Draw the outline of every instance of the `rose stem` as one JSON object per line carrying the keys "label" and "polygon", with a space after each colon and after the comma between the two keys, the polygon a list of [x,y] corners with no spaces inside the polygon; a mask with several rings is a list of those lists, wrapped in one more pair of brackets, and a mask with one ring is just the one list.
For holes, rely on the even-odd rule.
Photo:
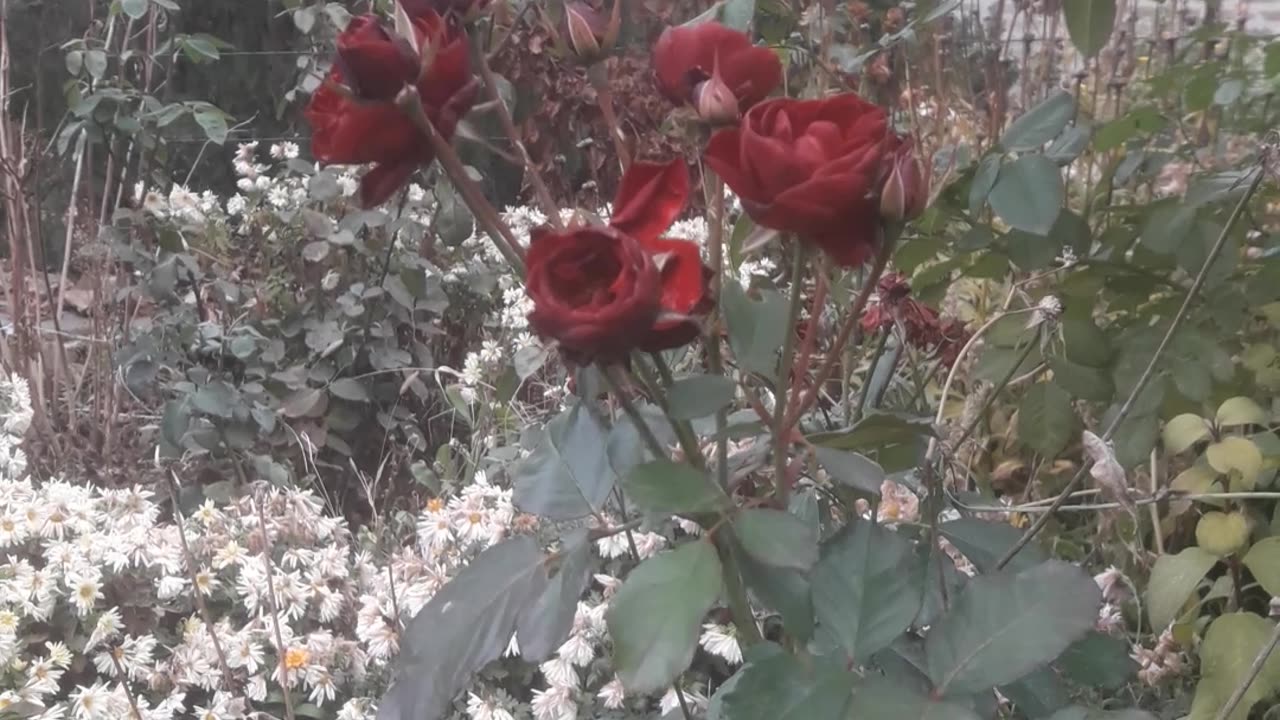
{"label": "rose stem", "polygon": [[[671,373],[664,363],[659,364],[659,372],[662,379],[660,384],[642,357],[632,356],[632,371],[638,376],[658,406],[663,412],[675,433],[686,459],[700,469],[705,467],[705,462],[689,422],[678,420],[671,415],[667,394],[672,383]],[[662,359],[658,353],[651,353],[656,365]]]}
{"label": "rose stem", "polygon": [[[716,535],[714,540],[722,562],[722,573],[734,622],[748,645],[761,639],[751,611],[736,558],[732,549],[722,535]],[[623,410],[635,425],[643,440],[656,458],[663,459],[670,456],[648,426],[644,418],[623,391],[621,384],[608,367],[601,365],[600,370],[605,383]]]}
{"label": "rose stem", "polygon": [[847,423],[851,425],[861,417],[871,383],[871,377],[880,358],[885,350],[892,331],[887,327],[880,335],[870,360],[868,376],[861,385],[845,419]]}
{"label": "rose stem", "polygon": [[[803,381],[809,370],[818,332],[818,328],[827,294],[827,281],[823,266],[820,261],[816,261],[814,265],[815,279],[815,293],[811,304],[810,315],[806,324],[796,361],[794,375],[798,382],[797,387],[803,389]],[[788,404],[786,414],[790,413],[791,405],[799,401],[799,393],[794,393]]]}
{"label": "rose stem", "polygon": [[815,401],[822,387],[830,377],[841,356],[843,350],[859,320],[871,294],[878,282],[892,253],[895,237],[890,235],[885,241],[853,305],[845,319],[833,344],[823,361],[808,391],[787,418],[786,426],[793,426]]}
{"label": "rose stem", "polygon": [[614,109],[614,103],[612,94],[609,84],[608,59],[588,68],[587,75],[597,95],[597,103],[600,109],[620,164],[623,171],[630,167],[631,160],[619,122]]}
{"label": "rose stem", "polygon": [[787,452],[789,445],[790,426],[786,423],[788,394],[796,332],[795,327],[798,320],[803,290],[804,265],[806,260],[804,245],[796,238],[792,238],[792,267],[790,277],[790,299],[780,366],[775,389],[774,433],[775,495],[780,507],[784,509],[788,507],[789,484],[787,480]]}
{"label": "rose stem", "polygon": [[518,242],[475,182],[470,179],[460,159],[452,147],[436,130],[430,120],[423,111],[419,94],[414,86],[405,86],[396,100],[397,105],[406,113],[428,140],[440,164],[479,224],[483,227],[517,275],[523,279],[525,272],[522,250]]}
{"label": "rose stem", "polygon": [[499,119],[504,131],[523,164],[527,177],[537,199],[547,217],[547,222],[557,229],[562,227],[559,210],[553,197],[533,162],[521,137],[508,107],[500,94],[495,75],[489,64],[486,54],[477,46],[474,53],[478,58],[478,64],[483,81],[496,107]]}
{"label": "rose stem", "polygon": [[[725,213],[723,182],[715,172],[704,166],[703,170],[705,177],[704,190],[707,196],[708,216],[708,251],[712,273],[710,289],[711,295],[717,302],[708,320],[709,334],[706,344],[707,362],[712,375],[724,376],[718,308],[723,284],[723,245]],[[725,433],[727,422],[727,411],[722,408],[715,415],[717,477],[722,488],[728,488],[728,439]]]}

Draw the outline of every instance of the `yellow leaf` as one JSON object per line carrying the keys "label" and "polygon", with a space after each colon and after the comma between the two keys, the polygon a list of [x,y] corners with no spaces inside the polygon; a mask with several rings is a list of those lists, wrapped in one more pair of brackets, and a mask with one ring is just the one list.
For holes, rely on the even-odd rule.
{"label": "yellow leaf", "polygon": [[1247,425],[1263,425],[1267,423],[1267,416],[1261,407],[1251,399],[1246,397],[1234,397],[1223,402],[1217,411],[1215,421],[1220,426]]}
{"label": "yellow leaf", "polygon": [[1165,447],[1168,452],[1175,454],[1182,452],[1210,436],[1210,428],[1203,418],[1192,413],[1184,413],[1173,418],[1166,424],[1162,435]]}
{"label": "yellow leaf", "polygon": [[1215,470],[1232,476],[1231,489],[1236,490],[1250,491],[1255,488],[1258,476],[1262,469],[1263,459],[1257,445],[1247,438],[1231,436],[1209,446],[1205,454],[1207,461]]}
{"label": "yellow leaf", "polygon": [[1215,511],[1207,513],[1200,518],[1196,528],[1196,539],[1199,547],[1218,556],[1225,556],[1235,553],[1246,546],[1249,538],[1249,531],[1247,519],[1239,512],[1225,513]]}

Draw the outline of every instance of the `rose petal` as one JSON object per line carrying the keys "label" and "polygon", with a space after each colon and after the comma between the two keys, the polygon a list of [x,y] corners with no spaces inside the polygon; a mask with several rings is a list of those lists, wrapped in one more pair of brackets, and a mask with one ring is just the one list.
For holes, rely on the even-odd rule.
{"label": "rose petal", "polygon": [[635,162],[627,169],[622,178],[614,202],[610,225],[644,243],[659,237],[683,211],[689,192],[689,175],[682,157],[665,164]]}

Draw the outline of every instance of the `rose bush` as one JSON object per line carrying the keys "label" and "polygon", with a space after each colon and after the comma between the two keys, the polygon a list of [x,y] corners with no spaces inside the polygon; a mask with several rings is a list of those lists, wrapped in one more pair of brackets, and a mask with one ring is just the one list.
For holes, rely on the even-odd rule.
{"label": "rose bush", "polygon": [[367,208],[381,204],[406,183],[417,168],[434,160],[434,152],[422,128],[398,102],[405,87],[416,90],[421,111],[445,140],[451,138],[458,122],[473,106],[477,85],[471,75],[467,39],[460,29],[430,7],[417,8],[410,18],[417,46],[431,49],[425,64],[407,40],[387,29],[375,15],[356,16],[338,38],[336,59],[323,84],[309,102],[305,115],[312,128],[312,152],[318,161],[334,164],[374,164],[361,179],[360,203]]}

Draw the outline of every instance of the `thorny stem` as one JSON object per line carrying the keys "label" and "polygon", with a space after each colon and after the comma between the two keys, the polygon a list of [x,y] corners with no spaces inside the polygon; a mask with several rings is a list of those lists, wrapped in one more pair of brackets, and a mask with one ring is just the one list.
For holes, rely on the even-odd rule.
{"label": "thorny stem", "polygon": [[612,92],[609,84],[608,59],[588,68],[587,75],[596,93],[598,105],[600,109],[620,164],[623,171],[630,167],[631,159],[614,107]]}
{"label": "thorny stem", "polygon": [[669,459],[669,454],[625,392],[621,382],[615,375],[616,370],[609,366],[601,365],[599,367],[602,378],[624,412],[633,423],[645,444],[657,459]]}
{"label": "thorny stem", "polygon": [[475,182],[469,177],[461,160],[450,144],[439,134],[423,110],[416,88],[406,85],[395,102],[427,138],[441,166],[480,226],[488,233],[501,253],[519,277],[523,279],[525,272],[523,253],[519,243]]}
{"label": "thorny stem", "polygon": [[287,662],[287,651],[284,645],[279,622],[279,608],[274,581],[274,571],[268,527],[261,494],[254,491],[252,499],[256,507],[259,520],[259,527],[263,537],[263,557],[266,573],[268,596],[270,603],[272,625],[277,651],[278,668],[281,676],[280,683],[288,720],[294,720],[295,716],[293,706],[292,694],[289,685],[289,670]]}
{"label": "thorny stem", "polygon": [[776,500],[784,510],[788,505],[789,487],[787,473],[790,426],[786,422],[787,417],[788,395],[796,335],[795,326],[799,316],[803,291],[803,278],[806,255],[804,245],[797,239],[793,239],[790,298],[779,372],[775,388],[774,437],[774,483]]}
{"label": "thorny stem", "polygon": [[[802,378],[807,376],[815,346],[827,293],[827,280],[823,265],[820,261],[815,263],[815,291],[811,304],[811,309],[799,350],[796,354],[794,373],[795,377]],[[798,393],[789,399],[793,402],[788,404],[788,414],[792,403],[799,401]]]}
{"label": "thorny stem", "polygon": [[1270,656],[1280,644],[1280,624],[1277,624],[1272,633],[1266,645],[1261,649],[1250,665],[1247,675],[1215,716],[1215,720],[1227,720],[1241,703],[1245,695],[1265,666]]}
{"label": "thorny stem", "polygon": [[216,633],[212,615],[202,593],[198,590],[195,558],[187,541],[185,530],[185,521],[179,503],[180,491],[175,474],[171,469],[168,476],[173,500],[173,513],[183,553],[187,564],[195,602],[204,622],[217,658],[227,691],[232,692],[234,678]]}
{"label": "thorny stem", "polygon": [[[754,642],[760,639],[741,578],[741,572],[731,549],[718,536],[715,543],[720,555],[722,564],[722,573],[734,622],[742,636],[750,642]],[[649,449],[659,458],[666,458],[668,454],[637,409],[624,394],[620,385],[606,367],[601,367],[601,373],[606,384],[624,411],[636,426]],[[623,526],[630,540],[630,527]],[[639,559],[632,542],[633,553]],[[623,495],[619,492],[620,502]]]}
{"label": "thorny stem", "polygon": [[659,353],[652,353],[651,357],[655,360],[662,382],[658,382],[641,358],[633,356],[632,363],[633,370],[649,390],[655,402],[663,412],[676,435],[679,445],[687,460],[700,468],[705,467],[705,462],[689,421],[678,420],[671,415],[670,405],[666,395],[672,385],[672,378],[670,370],[661,359]]}
{"label": "thorny stem", "polygon": [[557,205],[542,177],[533,163],[510,112],[499,91],[496,76],[489,64],[486,54],[477,47],[476,54],[482,79],[495,105],[500,122],[524,167],[526,175],[537,199],[551,226],[558,229],[563,227]]}
{"label": "thorny stem", "polygon": [[868,375],[866,379],[859,388],[858,392],[849,409],[849,413],[846,419],[846,423],[851,424],[861,417],[871,383],[871,379],[875,368],[884,352],[892,332],[891,329],[886,328],[880,335],[870,360]]}
{"label": "thorny stem", "polygon": [[815,403],[821,390],[840,361],[845,346],[848,342],[859,319],[886,266],[896,240],[891,234],[885,241],[854,303],[845,319],[833,344],[803,398],[788,415],[786,426],[794,426],[808,409]]}
{"label": "thorny stem", "polygon": [[[717,307],[723,284],[723,244],[725,212],[723,180],[709,168],[705,168],[708,214],[708,252],[712,272],[710,292],[712,297],[717,299]],[[722,488],[728,488],[728,439],[725,433],[727,422],[727,410],[722,408],[717,411],[715,417],[716,446],[715,455],[717,478]],[[707,362],[711,373],[718,376],[724,376],[718,308],[709,320],[710,332],[706,342]]]}
{"label": "thorny stem", "polygon": [[[1254,167],[1254,177],[1232,211],[1219,236],[1209,251],[1203,264],[1164,336],[1126,400],[1101,437],[1104,442],[1108,441],[1133,409],[1139,396],[1155,373],[1157,364],[1188,315],[1191,307],[1206,279],[1211,268],[1224,248],[1233,229],[1266,176],[1265,167]],[[1093,464],[1092,460],[1086,460],[1048,509],[1019,539],[997,563],[997,569],[1002,569],[1045,527],[1073,491],[1077,489],[1088,475]]]}

